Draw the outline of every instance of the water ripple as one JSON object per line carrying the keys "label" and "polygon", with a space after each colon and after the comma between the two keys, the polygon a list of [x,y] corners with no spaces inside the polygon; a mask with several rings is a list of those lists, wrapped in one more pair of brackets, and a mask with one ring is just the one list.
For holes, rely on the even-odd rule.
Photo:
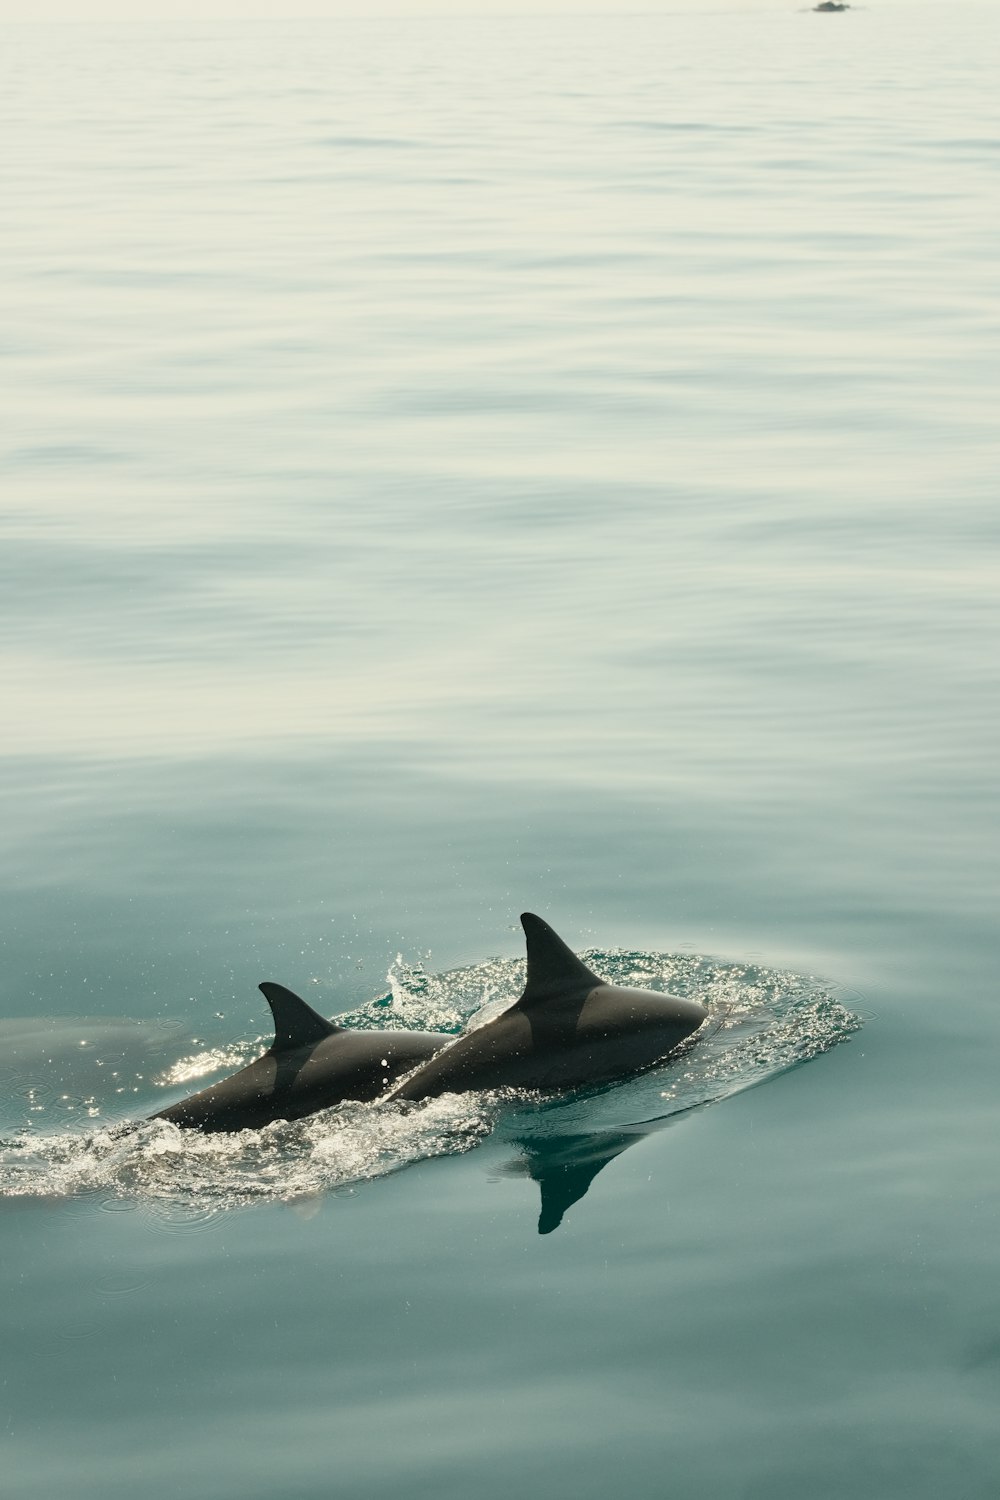
{"label": "water ripple", "polygon": [[[216,1228],[225,1211],[262,1201],[284,1201],[310,1209],[321,1195],[393,1172],[422,1159],[465,1152],[515,1117],[522,1132],[532,1109],[552,1127],[553,1103],[507,1090],[489,1094],[448,1095],[417,1104],[368,1105],[349,1101],[300,1122],[276,1121],[259,1131],[202,1135],[161,1120],[120,1124],[86,1132],[43,1134],[30,1119],[15,1137],[0,1143],[0,1196],[68,1199],[88,1212],[138,1206],[151,1229],[166,1231]],[[637,1080],[578,1093],[558,1108],[572,1112],[576,1129],[606,1125],[609,1100],[617,1112],[664,1119],[755,1085],[834,1046],[858,1029],[861,1020],[840,1003],[831,986],[812,976],[693,955],[625,951],[587,954],[588,962],[611,981],[699,997],[710,1012],[702,1030],[663,1064]],[[357,1027],[416,1026],[450,1031],[483,1024],[511,1004],[523,984],[524,961],[499,958],[438,975],[399,959],[390,974],[390,991],[356,1010],[348,1020]],[[176,1077],[190,1058],[173,1062],[163,1076]]]}

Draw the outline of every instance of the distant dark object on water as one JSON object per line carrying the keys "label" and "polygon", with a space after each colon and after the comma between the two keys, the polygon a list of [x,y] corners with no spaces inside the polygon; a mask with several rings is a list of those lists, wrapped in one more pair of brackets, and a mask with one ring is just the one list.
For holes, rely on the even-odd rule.
{"label": "distant dark object on water", "polygon": [[849,4],[845,3],[840,3],[840,0],[821,0],[821,2],[813,7],[814,12],[842,12],[851,8]]}

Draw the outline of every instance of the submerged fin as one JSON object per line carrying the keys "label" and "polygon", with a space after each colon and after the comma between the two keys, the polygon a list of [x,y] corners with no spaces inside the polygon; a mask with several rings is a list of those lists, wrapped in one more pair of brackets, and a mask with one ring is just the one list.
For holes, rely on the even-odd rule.
{"label": "submerged fin", "polygon": [[539,1185],[541,1197],[538,1233],[544,1235],[558,1228],[567,1210],[584,1196],[599,1172],[641,1136],[631,1131],[606,1132],[524,1140],[520,1143],[524,1152],[524,1165],[527,1172]]}
{"label": "submerged fin", "polygon": [[526,912],[521,914],[521,922],[525,932],[527,948],[527,977],[525,989],[517,1004],[524,1008],[587,988],[591,989],[606,983],[580,960],[546,922],[534,914]]}
{"label": "submerged fin", "polygon": [[275,1024],[275,1038],[269,1050],[274,1053],[310,1046],[345,1029],[321,1016],[296,994],[278,983],[266,981],[258,985],[271,1009]]}

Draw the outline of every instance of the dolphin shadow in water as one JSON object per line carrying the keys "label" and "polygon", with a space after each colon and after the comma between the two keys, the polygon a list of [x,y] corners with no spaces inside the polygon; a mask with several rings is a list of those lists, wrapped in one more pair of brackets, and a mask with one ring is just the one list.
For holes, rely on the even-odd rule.
{"label": "dolphin shadow in water", "polygon": [[670,1127],[704,1105],[696,1104],[660,1117],[602,1130],[580,1130],[516,1134],[512,1140],[519,1153],[501,1169],[504,1175],[529,1177],[539,1185],[541,1198],[538,1233],[545,1236],[559,1227],[567,1211],[584,1197],[600,1172],[627,1149],[649,1135]]}

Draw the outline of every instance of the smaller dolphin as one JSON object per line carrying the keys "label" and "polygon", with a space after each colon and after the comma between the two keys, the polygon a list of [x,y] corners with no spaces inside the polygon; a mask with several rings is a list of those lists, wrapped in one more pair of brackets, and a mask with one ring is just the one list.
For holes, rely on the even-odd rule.
{"label": "smaller dolphin", "polygon": [[529,912],[520,916],[527,943],[527,985],[518,1001],[494,1020],[457,1038],[430,1058],[383,1097],[390,1099],[420,1100],[451,1092],[512,1087],[543,1091],[578,1087],[612,1079],[653,1065],[699,1028],[708,1013],[699,1003],[660,992],[610,985],[589,969],[542,919]]}
{"label": "smaller dolphin", "polygon": [[277,1119],[296,1120],[345,1100],[371,1101],[383,1095],[391,1084],[448,1042],[447,1034],[397,1030],[350,1030],[324,1018],[293,992],[276,983],[264,982],[259,986],[273,1013],[276,1035],[270,1048],[259,1058],[231,1076],[150,1117],[212,1132],[257,1129]]}

